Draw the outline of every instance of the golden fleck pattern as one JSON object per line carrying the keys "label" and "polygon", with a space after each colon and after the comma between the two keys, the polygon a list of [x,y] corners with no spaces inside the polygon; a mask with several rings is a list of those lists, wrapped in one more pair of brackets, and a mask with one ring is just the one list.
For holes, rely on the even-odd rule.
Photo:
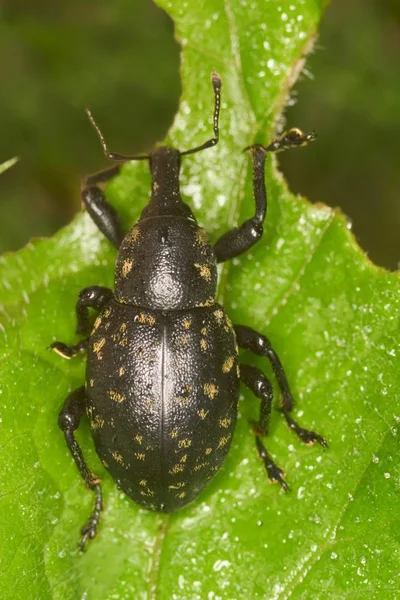
{"label": "golden fleck pattern", "polygon": [[228,428],[231,423],[231,418],[223,418],[225,419],[220,419],[219,422],[220,427],[227,428]]}
{"label": "golden fleck pattern", "polygon": [[237,365],[237,375],[239,379],[240,377],[240,368],[238,363]]}
{"label": "golden fleck pattern", "polygon": [[138,434],[135,436],[135,440],[141,445],[143,440],[143,436]]}
{"label": "golden fleck pattern", "polygon": [[218,323],[221,324],[223,320],[224,316],[224,312],[220,309],[218,309],[213,313]]}
{"label": "golden fleck pattern", "polygon": [[234,358],[232,357],[228,357],[230,358],[226,359],[222,366],[222,370],[224,373],[228,373],[232,368],[234,364]]}
{"label": "golden fleck pattern", "polygon": [[126,399],[125,395],[123,394],[121,394],[115,391],[109,390],[107,393],[113,401],[120,403],[124,402]]}
{"label": "golden fleck pattern", "polygon": [[195,243],[202,246],[205,246],[209,244],[207,232],[203,228],[199,228],[196,232],[195,237]]}
{"label": "golden fleck pattern", "polygon": [[207,341],[203,338],[201,338],[200,341],[200,347],[203,352],[207,351],[208,345]]}
{"label": "golden fleck pattern", "polygon": [[211,271],[209,267],[205,264],[194,263],[194,265],[199,271],[200,276],[208,282],[211,281],[212,276],[211,275]]}
{"label": "golden fleck pattern", "polygon": [[94,381],[95,380],[91,379],[89,381],[89,386],[92,387],[94,386]]}
{"label": "golden fleck pattern", "polygon": [[101,317],[97,317],[94,323],[94,324],[93,328],[92,333],[96,331],[100,325],[102,321]]}
{"label": "golden fleck pattern", "polygon": [[128,237],[127,239],[133,244],[137,242],[141,234],[140,230],[138,225],[135,225],[131,230],[128,235]]}
{"label": "golden fleck pattern", "polygon": [[112,456],[117,463],[123,464],[123,459],[122,455],[119,452],[115,451],[113,453],[112,451]]}
{"label": "golden fleck pattern", "polygon": [[206,447],[205,454],[208,455],[212,452],[212,448],[211,447],[208,447],[207,449]]}
{"label": "golden fleck pattern", "polygon": [[185,329],[189,329],[191,327],[192,321],[189,319],[185,319],[182,324]]}
{"label": "golden fleck pattern", "polygon": [[146,486],[147,484],[147,480],[143,479],[139,481],[139,485],[142,486]]}
{"label": "golden fleck pattern", "polygon": [[123,376],[125,374],[125,370],[124,367],[120,367],[118,372],[119,374],[119,376]]}
{"label": "golden fleck pattern", "polygon": [[156,321],[155,317],[154,316],[147,313],[142,312],[137,316],[135,318],[139,323],[144,324],[151,326],[155,325]]}
{"label": "golden fleck pattern", "polygon": [[132,269],[134,262],[132,259],[125,259],[122,265],[121,271],[122,277],[126,278]]}
{"label": "golden fleck pattern", "polygon": [[223,447],[228,443],[231,436],[232,435],[227,435],[229,436],[224,436],[220,438],[219,442],[218,447],[219,448]]}
{"label": "golden fleck pattern", "polygon": [[194,466],[194,471],[196,471],[196,472],[209,465],[209,462],[207,461],[205,462],[203,462]]}
{"label": "golden fleck pattern", "polygon": [[184,482],[176,482],[175,484],[171,485],[168,486],[169,489],[179,489],[183,487],[185,487],[186,483]]}
{"label": "golden fleck pattern", "polygon": [[188,404],[189,402],[189,398],[186,396],[177,396],[174,398],[174,402],[182,406],[184,406]]}
{"label": "golden fleck pattern", "polygon": [[99,341],[94,343],[93,346],[93,351],[96,353],[98,360],[102,360],[103,357],[101,351],[106,342],[105,338],[101,338]]}
{"label": "golden fleck pattern", "polygon": [[112,311],[111,312],[111,308],[107,308],[104,312],[104,315],[103,316],[107,318],[110,316]]}
{"label": "golden fleck pattern", "polygon": [[206,327],[203,327],[201,330],[201,334],[204,336],[206,336],[208,333],[208,331]]}
{"label": "golden fleck pattern", "polygon": [[184,334],[184,335],[179,336],[177,340],[178,344],[184,346],[182,345],[187,345],[188,341],[189,341],[189,337],[188,336]]}
{"label": "golden fleck pattern", "polygon": [[134,455],[137,460],[144,461],[145,459],[145,453],[141,453],[135,452]]}
{"label": "golden fleck pattern", "polygon": [[182,456],[179,462],[182,463],[186,463],[188,456],[187,454],[186,454]]}
{"label": "golden fleck pattern", "polygon": [[203,389],[205,394],[212,400],[213,400],[218,393],[219,391],[219,387],[212,383],[205,383]]}
{"label": "golden fleck pattern", "polygon": [[186,492],[184,491],[176,495],[176,498],[182,499],[186,496]]}
{"label": "golden fleck pattern", "polygon": [[176,438],[178,435],[178,429],[175,428],[175,429],[171,431],[170,436],[172,438]]}
{"label": "golden fleck pattern", "polygon": [[192,440],[188,439],[183,439],[178,442],[178,447],[181,448],[189,448],[192,444]]}
{"label": "golden fleck pattern", "polygon": [[209,413],[208,409],[207,412],[203,407],[202,409],[198,411],[198,416],[199,414],[200,418],[204,420],[208,414]]}
{"label": "golden fleck pattern", "polygon": [[208,299],[203,302],[201,302],[197,305],[200,307],[205,307],[212,306],[215,302],[215,298],[212,296],[211,295]]}
{"label": "golden fleck pattern", "polygon": [[91,425],[92,429],[96,429],[101,428],[104,426],[105,420],[98,415],[96,415],[94,419],[91,420]]}
{"label": "golden fleck pattern", "polygon": [[184,464],[177,463],[173,468],[169,470],[169,473],[172,474],[176,474],[183,471],[185,467]]}

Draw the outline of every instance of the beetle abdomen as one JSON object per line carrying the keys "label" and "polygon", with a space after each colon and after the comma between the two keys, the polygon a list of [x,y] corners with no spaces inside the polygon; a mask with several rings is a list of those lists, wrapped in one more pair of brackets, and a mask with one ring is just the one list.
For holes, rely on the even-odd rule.
{"label": "beetle abdomen", "polygon": [[186,311],[163,313],[150,311],[113,302],[100,316],[91,337],[87,371],[88,413],[98,454],[120,488],[137,502],[153,510],[173,511],[190,502],[207,483],[220,467],[230,446],[235,425],[239,390],[238,357],[233,328],[223,309],[218,305]]}

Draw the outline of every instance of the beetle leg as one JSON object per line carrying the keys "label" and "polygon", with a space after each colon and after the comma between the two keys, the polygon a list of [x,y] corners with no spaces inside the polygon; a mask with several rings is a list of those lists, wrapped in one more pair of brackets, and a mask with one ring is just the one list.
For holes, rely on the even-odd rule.
{"label": "beetle leg", "polygon": [[275,463],[265,447],[262,443],[260,438],[267,435],[272,403],[273,395],[272,385],[262,372],[258,368],[244,364],[240,364],[240,379],[261,401],[259,422],[251,422],[255,437],[257,449],[260,457],[263,461],[269,478],[272,482],[279,482],[283,489],[287,491],[289,487],[284,478],[284,472]]}
{"label": "beetle leg", "polygon": [[103,192],[98,186],[88,186],[83,189],[81,193],[82,200],[90,216],[98,228],[115,247],[119,248],[124,236],[117,212],[107,201]]}
{"label": "beetle leg", "polygon": [[263,233],[263,224],[265,220],[267,209],[267,193],[265,183],[265,167],[266,153],[271,152],[277,152],[295,147],[304,146],[316,139],[315,133],[304,134],[298,129],[291,129],[285,133],[266,147],[258,144],[252,145],[244,150],[250,150],[253,164],[253,191],[255,203],[255,212],[254,216],[247,220],[238,227],[232,229],[221,236],[217,241],[214,248],[218,262],[223,262],[243,253],[259,241]]}
{"label": "beetle leg", "polygon": [[88,338],[84,338],[86,339],[82,340],[75,345],[67,345],[62,342],[57,341],[50,344],[49,348],[64,358],[70,359],[81,353],[86,352],[88,343]]}
{"label": "beetle leg", "polygon": [[258,355],[267,357],[271,364],[279,385],[280,390],[282,394],[282,403],[281,408],[288,426],[294,431],[303,442],[310,445],[317,442],[324,447],[327,447],[327,442],[322,436],[315,432],[304,429],[290,416],[289,412],[292,410],[294,402],[284,370],[280,360],[267,337],[246,326],[240,325],[235,325],[234,327],[237,338],[238,345]]}
{"label": "beetle leg", "polygon": [[80,546],[82,551],[88,540],[95,537],[102,507],[102,495],[99,478],[94,475],[89,468],[83,456],[81,449],[74,436],[74,432],[79,426],[81,418],[85,411],[85,388],[81,387],[70,394],[66,399],[63,407],[59,415],[58,422],[59,426],[64,434],[67,445],[83,479],[88,487],[95,492],[95,501],[93,510],[87,524],[81,529],[82,535]]}
{"label": "beetle leg", "polygon": [[89,315],[89,308],[92,308],[100,312],[113,297],[113,293],[111,289],[101,286],[91,286],[81,290],[76,304],[77,326],[77,333],[85,334],[90,332],[91,326]]}
{"label": "beetle leg", "polygon": [[253,189],[255,204],[255,213],[253,217],[245,221],[238,227],[232,229],[221,236],[217,241],[214,248],[218,262],[223,262],[243,253],[260,240],[263,233],[263,224],[266,216],[267,206],[267,196],[265,184],[265,166],[266,152],[261,146],[255,146],[251,150],[253,165]]}

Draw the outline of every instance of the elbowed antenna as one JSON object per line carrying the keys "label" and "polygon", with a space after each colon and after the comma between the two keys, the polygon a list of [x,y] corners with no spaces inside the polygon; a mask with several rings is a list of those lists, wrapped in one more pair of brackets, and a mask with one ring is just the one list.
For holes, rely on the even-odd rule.
{"label": "elbowed antenna", "polygon": [[213,127],[214,137],[208,140],[201,145],[192,149],[186,151],[180,152],[181,156],[192,154],[214,146],[218,143],[219,139],[219,118],[221,102],[221,95],[222,81],[220,75],[213,69],[211,76],[211,82],[213,87],[214,93],[214,104],[213,123]]}
{"label": "elbowed antenna", "polygon": [[148,154],[129,156],[127,156],[111,152],[109,150],[106,143],[105,138],[99,127],[95,121],[90,109],[86,108],[85,111],[100,140],[105,156],[109,159],[115,161],[143,160],[151,158]]}

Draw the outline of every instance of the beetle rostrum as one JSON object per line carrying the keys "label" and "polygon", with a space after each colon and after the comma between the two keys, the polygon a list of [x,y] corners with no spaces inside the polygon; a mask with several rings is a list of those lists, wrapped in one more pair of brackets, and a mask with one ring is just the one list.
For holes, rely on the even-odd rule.
{"label": "beetle rostrum", "polygon": [[[109,152],[104,137],[88,110],[88,115],[99,136],[106,157],[119,164],[87,178],[82,199],[89,214],[102,233],[118,249],[114,291],[97,285],[81,290],[76,304],[77,332],[85,337],[74,346],[55,341],[50,348],[66,359],[87,351],[86,385],[69,394],[59,415],[59,423],[73,458],[87,486],[95,492],[95,504],[87,524],[82,528],[81,548],[96,535],[102,506],[101,482],[89,468],[74,434],[84,413],[88,417],[97,453],[119,488],[140,505],[153,511],[172,512],[194,500],[222,465],[231,444],[236,422],[240,381],[261,400],[259,421],[251,424],[258,453],[271,480],[288,489],[282,470],[274,462],[260,439],[267,435],[273,396],[270,382],[260,369],[239,361],[239,347],[270,360],[282,395],[281,410],[289,426],[303,442],[327,444],[319,434],[302,428],[292,417],[293,399],[282,365],[267,337],[245,325],[233,325],[222,306],[216,302],[217,264],[244,253],[261,238],[267,209],[265,178],[265,154],[307,144],[316,137],[293,128],[267,146],[253,145],[248,148],[253,166],[254,216],[224,234],[212,245],[205,230],[199,226],[189,206],[183,202],[179,188],[181,157],[210,148],[218,143],[221,90],[221,77],[214,71],[211,78],[214,94],[213,137],[201,145],[183,152],[163,145],[147,155],[125,156]],[[116,212],[106,199],[98,184],[115,176],[123,163],[132,160],[148,160],[152,177],[151,198],[137,222],[125,236]],[[92,325],[89,309],[97,310],[98,316]]]}

